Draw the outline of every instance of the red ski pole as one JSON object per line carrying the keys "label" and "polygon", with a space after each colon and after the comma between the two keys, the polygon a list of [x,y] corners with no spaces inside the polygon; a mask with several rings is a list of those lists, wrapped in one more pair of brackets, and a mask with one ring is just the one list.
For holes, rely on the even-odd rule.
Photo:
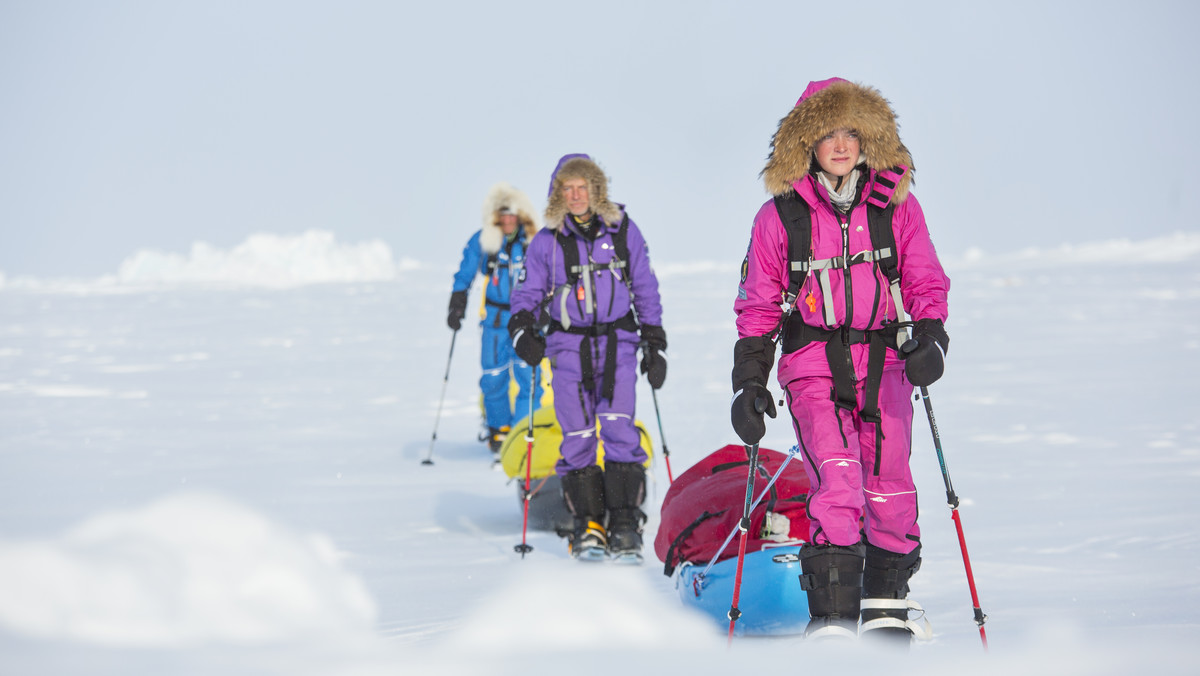
{"label": "red ski pole", "polygon": [[947,493],[947,501],[952,513],[952,518],[955,524],[974,610],[974,619],[978,627],[983,646],[986,652],[988,647],[986,633],[984,627],[987,617],[981,609],[966,544],[959,511],[959,499],[954,490],[946,465],[937,426],[927,388],[921,387],[920,392],[927,414],[937,454]]}
{"label": "red ski pole", "polygon": [[534,413],[534,402],[538,373],[538,367],[534,366],[532,370],[527,434],[525,438],[527,442],[527,449],[524,462],[526,469],[523,494],[523,519],[522,540],[521,544],[514,546],[514,551],[520,553],[522,559],[534,548],[526,542],[529,507],[531,496],[530,490],[532,457]]}
{"label": "red ski pole", "polygon": [[730,622],[728,636],[728,641],[732,645],[736,621],[742,616],[738,606],[747,538],[750,525],[750,518],[753,496],[755,475],[757,468],[759,446],[757,443],[745,446],[749,459],[749,467],[746,494],[742,518],[739,523],[739,547],[731,606],[728,615]]}

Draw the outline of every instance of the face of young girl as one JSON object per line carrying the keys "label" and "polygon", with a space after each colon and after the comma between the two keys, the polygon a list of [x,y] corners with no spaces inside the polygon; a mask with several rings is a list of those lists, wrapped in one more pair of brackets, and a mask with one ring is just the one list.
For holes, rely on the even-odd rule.
{"label": "face of young girl", "polygon": [[858,162],[860,154],[860,145],[857,132],[847,129],[839,129],[823,137],[817,144],[815,153],[818,163],[822,170],[833,176],[840,177],[846,176],[854,169]]}

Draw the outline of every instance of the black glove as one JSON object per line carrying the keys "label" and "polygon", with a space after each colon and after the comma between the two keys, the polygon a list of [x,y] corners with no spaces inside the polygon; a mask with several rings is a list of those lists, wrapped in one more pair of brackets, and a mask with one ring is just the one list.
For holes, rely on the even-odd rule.
{"label": "black glove", "polygon": [[541,336],[536,327],[536,320],[533,314],[527,310],[522,310],[513,315],[510,319],[508,329],[516,354],[524,361],[530,365],[536,367],[544,357],[546,346],[545,338]]}
{"label": "black glove", "polygon": [[777,414],[770,391],[760,383],[748,383],[735,394],[731,408],[731,420],[733,428],[741,440],[748,445],[757,444],[765,434],[766,429],[764,413],[775,419]]}
{"label": "black glove", "polygon": [[457,331],[461,328],[461,321],[465,315],[468,299],[467,291],[454,291],[451,295],[449,305],[449,311],[447,319],[447,324],[452,330]]}
{"label": "black glove", "polygon": [[642,357],[640,367],[641,373],[646,374],[649,383],[654,390],[660,389],[665,381],[667,370],[667,360],[664,352],[667,346],[665,333],[661,326],[649,325],[643,325],[641,329]]}
{"label": "black glove", "polygon": [[901,346],[900,355],[905,362],[905,370],[908,380],[917,387],[926,387],[937,381],[944,372],[944,356],[948,351],[949,338],[940,319],[928,318],[917,320],[914,326],[912,338]]}
{"label": "black glove", "polygon": [[733,388],[735,393],[731,408],[732,427],[745,444],[752,445],[758,443],[765,434],[764,413],[775,419],[777,412],[771,395],[764,384],[768,381],[774,361],[775,344],[764,336],[752,336],[736,341],[734,353],[735,364],[732,373]]}

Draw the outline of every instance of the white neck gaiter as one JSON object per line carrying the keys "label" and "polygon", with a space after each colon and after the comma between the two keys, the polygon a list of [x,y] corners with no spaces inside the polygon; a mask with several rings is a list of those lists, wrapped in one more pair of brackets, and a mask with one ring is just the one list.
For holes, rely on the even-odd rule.
{"label": "white neck gaiter", "polygon": [[817,177],[820,182],[827,190],[831,201],[838,210],[845,213],[852,207],[856,195],[859,176],[859,170],[856,168],[842,180],[841,192],[835,190],[834,185],[823,171],[817,172]]}

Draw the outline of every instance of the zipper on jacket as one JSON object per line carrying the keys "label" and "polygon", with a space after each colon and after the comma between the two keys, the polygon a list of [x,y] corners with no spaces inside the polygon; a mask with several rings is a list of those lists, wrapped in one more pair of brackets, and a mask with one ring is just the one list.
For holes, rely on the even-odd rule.
{"label": "zipper on jacket", "polygon": [[610,297],[610,302],[605,316],[612,318],[613,314],[613,308],[615,303],[616,287],[615,271],[611,267],[612,262],[616,260],[615,247],[612,243],[612,238],[610,234],[609,241],[609,246],[612,253],[610,257],[609,264]]}
{"label": "zipper on jacket", "polygon": [[[587,316],[587,312],[584,300],[580,298],[579,290],[582,288],[583,281],[582,276],[575,282],[578,286],[571,289],[571,295],[574,298],[581,321],[586,320]],[[579,237],[572,237],[575,241],[571,243],[578,249],[579,241]],[[570,274],[568,270],[568,275]],[[585,249],[586,251],[586,242]]]}
{"label": "zipper on jacket", "polygon": [[[586,273],[588,277],[588,283],[591,289],[591,300],[589,310],[592,315],[592,324],[594,325],[598,323],[597,293],[598,295],[597,279],[595,273],[595,262],[593,256],[594,241],[590,240],[585,237],[584,241],[587,257],[587,268]],[[596,223],[591,227],[597,227]]]}
{"label": "zipper on jacket", "polygon": [[850,329],[852,328],[853,306],[852,287],[849,262],[850,258],[849,243],[849,216],[838,213],[838,218],[842,232],[843,258],[843,274],[845,305],[845,316],[843,322],[841,336],[845,348],[846,362],[850,373],[855,374],[849,343]]}

